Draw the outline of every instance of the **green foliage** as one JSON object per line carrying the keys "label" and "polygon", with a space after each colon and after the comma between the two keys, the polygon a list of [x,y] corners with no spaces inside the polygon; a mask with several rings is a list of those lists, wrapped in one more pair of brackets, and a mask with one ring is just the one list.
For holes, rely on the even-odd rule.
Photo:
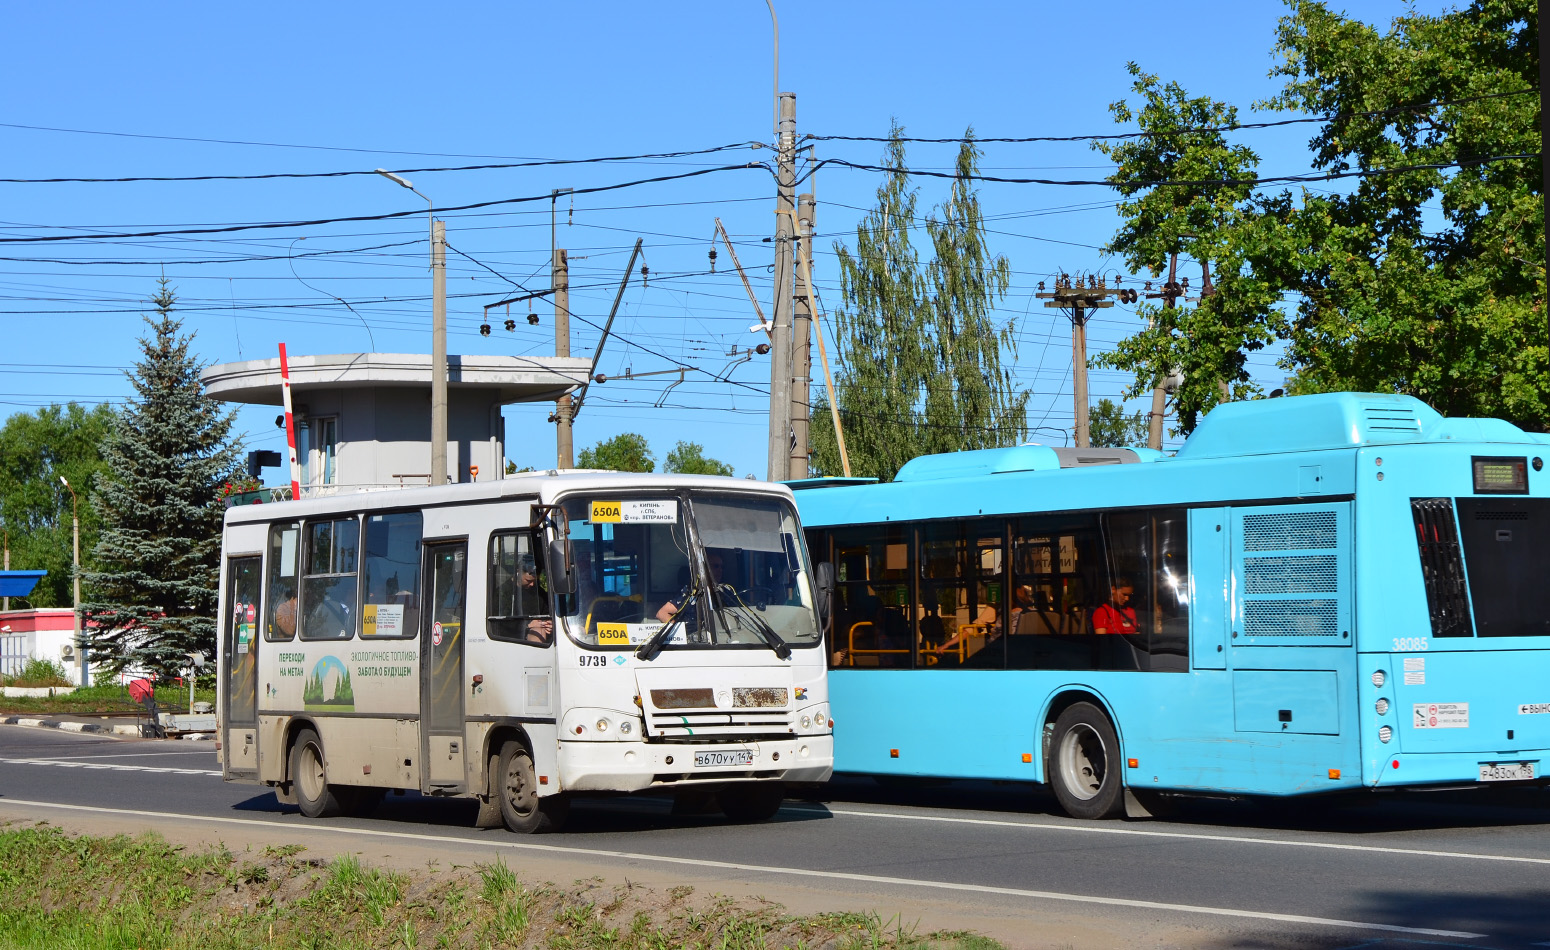
{"label": "green foliage", "polygon": [[86,618],[98,626],[90,633],[90,662],[112,674],[130,665],[171,676],[186,665],[189,651],[214,656],[216,591],[223,508],[218,499],[219,487],[237,471],[237,450],[230,435],[234,416],[202,393],[199,377],[202,367],[190,352],[191,337],[178,335],[182,323],[172,317],[177,298],[165,279],[152,301],[159,314],[148,321],[153,335],[140,341],[143,356],[129,377],[136,393],[118,415],[103,449],[108,469],[98,476],[93,501],[103,526],[95,552],[98,568],[84,574],[93,598],[85,607]]}
{"label": "green foliage", "polygon": [[[854,251],[837,241],[844,306],[835,313],[835,391],[853,474],[889,480],[906,461],[919,455],[1014,444],[1025,435],[1028,393],[1015,390],[1010,371],[1002,367],[1003,353],[1016,358],[1010,325],[996,325],[990,312],[1009,286],[1010,266],[1005,257],[990,257],[977,193],[972,186],[981,153],[970,138],[959,151],[949,197],[923,219],[933,255],[923,266],[909,236],[921,221],[916,216],[917,191],[911,187],[900,126],[894,125],[883,163],[889,169],[877,192],[877,203],[858,227]],[[813,407],[811,432],[812,468],[816,474],[838,474],[843,470],[833,429],[821,423],[829,417],[828,399],[822,395]]]}
{"label": "green foliage", "polygon": [[[1333,191],[1249,195],[1241,186],[1149,185],[1158,178],[1246,177],[1258,162],[1251,152],[1227,145],[1221,133],[1173,130],[1233,121],[1232,107],[1189,96],[1132,68],[1145,103],[1137,112],[1117,103],[1115,118],[1170,133],[1103,149],[1121,164],[1114,178],[1126,220],[1110,247],[1156,275],[1174,249],[1211,265],[1216,291],[1184,314],[1148,307],[1143,315],[1154,322],[1100,362],[1135,372],[1131,396],[1146,390],[1165,366],[1180,367],[1187,381],[1179,396],[1181,430],[1188,431],[1219,380],[1236,381],[1238,396],[1249,393],[1243,356],[1275,339],[1287,344],[1282,366],[1294,374],[1292,393],[1350,390],[1413,394],[1449,416],[1499,416],[1533,431],[1550,426],[1550,375],[1546,332],[1543,211],[1539,162],[1537,5],[1527,0],[1483,0],[1435,15],[1408,11],[1383,32],[1308,0],[1290,0],[1274,45],[1284,89],[1262,107],[1326,116],[1311,142],[1315,167],[1333,172],[1380,171]],[[1483,161],[1513,154],[1531,158]]]}
{"label": "green foliage", "polygon": [[664,464],[664,472],[671,473],[732,476],[734,472],[732,465],[704,456],[703,447],[699,442],[679,441],[669,453]]}
{"label": "green foliage", "polygon": [[17,675],[0,677],[0,685],[22,687],[66,687],[71,685],[71,681],[66,678],[65,671],[60,665],[50,660],[33,657],[28,659],[21,671]]}
{"label": "green foliage", "polygon": [[655,455],[650,451],[646,438],[636,433],[622,433],[609,439],[598,442],[593,448],[582,450],[577,458],[577,467],[584,469],[602,469],[625,472],[646,473],[655,471]]}
{"label": "green foliage", "polygon": [[77,491],[81,533],[81,560],[87,570],[95,564],[92,552],[98,536],[100,521],[89,499],[95,475],[105,468],[101,447],[114,422],[114,410],[103,404],[89,410],[74,402],[11,415],[0,430],[0,522],[7,534],[13,569],[40,569],[48,571],[28,598],[12,598],[13,608],[72,606],[72,504],[70,492],[59,480],[62,475]]}
{"label": "green foliage", "polygon": [[1148,413],[1140,411],[1130,414],[1125,413],[1123,405],[1107,398],[1102,398],[1089,411],[1089,428],[1091,445],[1095,447],[1131,447],[1145,444],[1148,437]]}

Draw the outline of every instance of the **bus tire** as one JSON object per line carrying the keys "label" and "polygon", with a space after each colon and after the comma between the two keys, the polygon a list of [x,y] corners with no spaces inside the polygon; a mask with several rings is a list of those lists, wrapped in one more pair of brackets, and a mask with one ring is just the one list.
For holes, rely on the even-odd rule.
{"label": "bus tire", "polygon": [[1124,811],[1123,774],[1117,734],[1104,712],[1090,703],[1080,702],[1068,707],[1056,720],[1048,765],[1049,782],[1062,809],[1072,817],[1082,819],[1099,819],[1116,817]]}
{"label": "bus tire", "polygon": [[302,729],[297,734],[291,746],[289,765],[292,786],[300,812],[308,818],[334,817],[341,813],[342,807],[334,787],[327,782],[326,768],[320,739],[313,729]]}
{"label": "bus tire", "polygon": [[746,782],[726,786],[719,793],[718,797],[721,808],[726,817],[735,822],[748,823],[768,821],[777,813],[785,797],[784,785],[778,782]]}
{"label": "bus tire", "polygon": [[530,751],[521,743],[513,740],[503,743],[499,757],[496,774],[497,783],[492,789],[492,795],[497,797],[503,822],[510,831],[521,834],[556,832],[562,828],[569,812],[569,798],[563,794],[540,797],[537,792],[537,776]]}

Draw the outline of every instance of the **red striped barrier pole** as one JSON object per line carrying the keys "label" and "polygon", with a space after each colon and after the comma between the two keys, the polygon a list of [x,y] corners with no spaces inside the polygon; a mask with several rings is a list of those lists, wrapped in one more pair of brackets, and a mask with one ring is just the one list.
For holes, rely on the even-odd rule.
{"label": "red striped barrier pole", "polygon": [[300,483],[300,469],[297,453],[295,426],[294,422],[286,346],[282,341],[279,345],[279,354],[283,402],[291,478],[292,499],[301,499]]}

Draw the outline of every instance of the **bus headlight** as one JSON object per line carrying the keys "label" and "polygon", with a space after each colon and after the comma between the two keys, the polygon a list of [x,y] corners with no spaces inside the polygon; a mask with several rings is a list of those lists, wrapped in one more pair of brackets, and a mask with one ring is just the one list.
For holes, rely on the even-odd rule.
{"label": "bus headlight", "polygon": [[609,728],[609,721],[605,718],[599,718],[595,725],[599,733],[606,733]]}
{"label": "bus headlight", "polygon": [[815,725],[820,728],[824,727],[826,719],[824,715],[821,711],[814,714],[813,720]]}
{"label": "bus headlight", "polygon": [[800,724],[803,729],[807,729],[811,727],[813,723],[812,717],[805,714],[800,718]]}
{"label": "bus headlight", "polygon": [[1386,680],[1386,673],[1382,670],[1375,670],[1371,677],[1371,681],[1374,687],[1381,688],[1384,684]]}
{"label": "bus headlight", "polygon": [[621,735],[630,735],[633,730],[633,726],[631,720],[622,720],[620,723],[618,728]]}
{"label": "bus headlight", "polygon": [[1375,704],[1375,709],[1378,715],[1386,715],[1389,709],[1389,701],[1385,698],[1380,697]]}
{"label": "bus headlight", "polygon": [[1392,731],[1391,727],[1385,725],[1379,728],[1378,735],[1381,743],[1387,743],[1391,741],[1392,735]]}

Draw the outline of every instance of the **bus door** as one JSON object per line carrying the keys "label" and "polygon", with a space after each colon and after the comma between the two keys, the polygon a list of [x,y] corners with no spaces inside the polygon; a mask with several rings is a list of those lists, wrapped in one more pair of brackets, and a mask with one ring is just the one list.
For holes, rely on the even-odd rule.
{"label": "bus door", "polygon": [[422,615],[422,754],[428,766],[424,773],[425,790],[453,791],[465,787],[464,756],[464,628],[467,576],[467,541],[425,544],[427,606]]}
{"label": "bus door", "polygon": [[228,776],[237,775],[256,777],[258,768],[256,716],[256,686],[257,652],[261,638],[257,637],[261,571],[260,557],[234,557],[227,561],[227,608],[225,612],[223,636],[225,707],[223,711],[225,766]]}

